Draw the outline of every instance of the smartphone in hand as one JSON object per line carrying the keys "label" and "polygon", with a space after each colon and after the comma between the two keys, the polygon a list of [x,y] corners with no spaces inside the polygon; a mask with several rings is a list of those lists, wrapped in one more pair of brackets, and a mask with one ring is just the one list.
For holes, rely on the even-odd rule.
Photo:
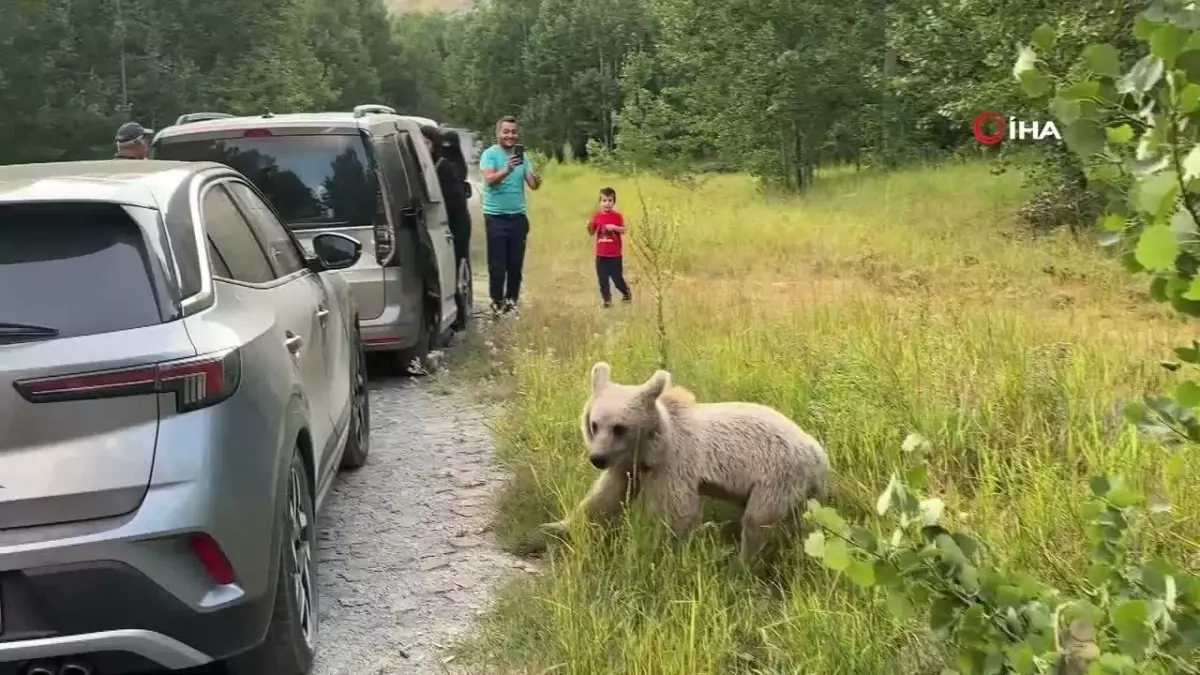
{"label": "smartphone in hand", "polygon": [[513,146],[513,152],[514,156],[518,158],[523,162],[524,160],[525,146],[522,144],[517,144]]}

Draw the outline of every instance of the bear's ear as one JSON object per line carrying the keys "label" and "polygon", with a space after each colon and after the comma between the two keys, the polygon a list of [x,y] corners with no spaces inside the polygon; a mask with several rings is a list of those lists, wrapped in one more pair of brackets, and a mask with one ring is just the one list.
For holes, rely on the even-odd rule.
{"label": "bear's ear", "polygon": [[642,393],[648,403],[653,403],[671,386],[671,376],[669,372],[664,370],[658,370],[642,387]]}
{"label": "bear's ear", "polygon": [[611,368],[608,363],[602,361],[596,363],[593,367],[591,372],[592,390],[593,394],[599,393],[603,389],[610,383]]}

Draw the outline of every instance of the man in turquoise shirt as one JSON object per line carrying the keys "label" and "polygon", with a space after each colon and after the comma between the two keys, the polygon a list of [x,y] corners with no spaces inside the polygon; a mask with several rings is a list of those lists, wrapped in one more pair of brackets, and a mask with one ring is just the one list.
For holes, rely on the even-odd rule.
{"label": "man in turquoise shirt", "polygon": [[513,152],[519,138],[517,118],[506,115],[496,125],[497,144],[485,149],[480,158],[480,170],[483,178],[482,209],[484,215],[490,292],[493,313],[506,313],[515,310],[519,294],[529,226],[526,210],[526,186],[534,190],[540,188],[541,176],[527,156]]}

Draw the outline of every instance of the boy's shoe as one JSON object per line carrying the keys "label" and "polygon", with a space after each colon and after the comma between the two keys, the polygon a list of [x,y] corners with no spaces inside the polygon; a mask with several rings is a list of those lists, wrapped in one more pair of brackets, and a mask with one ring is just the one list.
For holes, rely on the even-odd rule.
{"label": "boy's shoe", "polygon": [[624,303],[631,303],[632,301],[632,297],[631,293],[629,294],[625,294],[622,299],[623,304]]}
{"label": "boy's shoe", "polygon": [[516,302],[511,299],[506,299],[503,304],[503,313],[508,314],[517,314],[517,309]]}
{"label": "boy's shoe", "polygon": [[607,300],[609,301],[603,301],[602,303],[602,307],[603,309],[607,309],[612,308],[613,304],[611,300]]}
{"label": "boy's shoe", "polygon": [[504,304],[500,302],[493,301],[490,305],[491,314],[493,319],[498,319],[504,311]]}

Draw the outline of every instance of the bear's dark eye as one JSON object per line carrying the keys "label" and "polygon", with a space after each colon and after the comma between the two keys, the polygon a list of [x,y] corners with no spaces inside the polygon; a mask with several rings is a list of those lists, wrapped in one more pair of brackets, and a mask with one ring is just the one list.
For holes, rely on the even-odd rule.
{"label": "bear's dark eye", "polygon": [[622,437],[626,433],[627,429],[624,425],[617,424],[612,427],[613,435],[616,437]]}
{"label": "bear's dark eye", "polygon": [[592,435],[594,436],[598,431],[598,426],[596,422],[592,421],[590,424],[590,430]]}

